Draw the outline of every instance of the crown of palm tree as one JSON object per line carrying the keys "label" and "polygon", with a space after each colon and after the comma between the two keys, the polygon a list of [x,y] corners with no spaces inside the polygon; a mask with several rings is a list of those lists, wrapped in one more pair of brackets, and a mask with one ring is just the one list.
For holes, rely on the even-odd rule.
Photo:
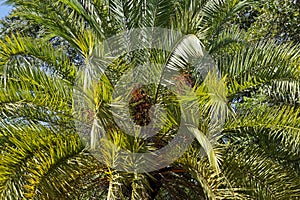
{"label": "crown of palm tree", "polygon": [[[111,0],[8,0],[17,7],[15,14],[23,20],[39,26],[41,33],[38,37],[33,38],[12,30],[13,34],[1,36],[0,43],[0,168],[0,199],[186,199],[298,199],[300,195],[300,154],[299,150],[300,140],[300,83],[299,79],[300,69],[299,45],[280,44],[270,41],[251,42],[248,35],[229,22],[241,10],[253,3],[249,1],[229,0]],[[166,145],[171,141],[178,130],[180,107],[173,93],[158,83],[136,87],[131,94],[131,115],[138,125],[143,125],[150,105],[157,103],[165,104],[164,129],[149,140],[125,134],[114,121],[111,109],[113,101],[112,94],[116,84],[126,72],[149,60],[160,64],[162,70],[171,66],[182,74],[176,79],[178,84],[185,85],[195,93],[196,98],[187,100],[197,106],[201,114],[198,126],[187,129],[196,139],[185,153],[169,166],[147,173],[127,172],[115,170],[121,148],[133,152],[153,151]],[[105,46],[104,41],[122,32],[146,29],[158,27],[176,31],[186,36],[178,40],[170,52],[155,49],[139,50],[124,53],[107,63],[103,56]],[[114,151],[103,151],[103,160],[99,161],[90,152],[84,140],[78,136],[78,131],[91,133],[89,124],[101,124],[109,137],[100,141],[104,146],[112,143],[118,146]],[[211,71],[203,78],[187,59],[204,48],[213,59],[219,72]],[[81,93],[88,103],[78,112],[78,104],[74,103],[75,92]],[[126,37],[112,42],[129,48],[137,38]],[[96,66],[104,70],[96,81],[86,72]],[[214,124],[211,116],[217,113],[227,117],[221,129],[218,123]],[[140,36],[150,40],[142,31]],[[77,121],[84,121],[79,129]],[[200,45],[198,50],[194,48],[196,43]]]}

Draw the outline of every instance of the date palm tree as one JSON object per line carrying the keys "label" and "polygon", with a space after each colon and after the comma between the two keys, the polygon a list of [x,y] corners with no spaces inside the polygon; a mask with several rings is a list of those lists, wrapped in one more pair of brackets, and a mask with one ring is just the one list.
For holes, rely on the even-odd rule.
{"label": "date palm tree", "polygon": [[[300,68],[299,45],[277,44],[271,41],[251,42],[251,38],[229,22],[238,13],[253,2],[234,0],[151,0],[147,1],[135,0],[9,0],[17,9],[15,13],[24,22],[38,26],[40,34],[33,37],[20,29],[1,35],[0,46],[1,91],[0,98],[0,199],[216,199],[299,199],[300,189],[300,125],[299,105],[300,79]],[[148,140],[126,134],[113,119],[112,107],[116,106],[113,97],[113,91],[124,75],[146,60],[158,63],[163,67],[152,71],[173,70],[180,72],[175,82],[194,92],[195,97],[187,99],[201,114],[197,120],[200,125],[190,127],[185,131],[196,138],[183,155],[167,166],[153,171],[141,172],[121,170],[117,166],[120,148],[130,152],[143,152],[157,150],[170,142],[178,130],[180,107],[174,93],[159,83],[140,86],[132,89],[129,95],[130,117],[140,128],[148,124],[151,104],[165,105],[166,112],[164,129]],[[130,33],[135,30],[144,31],[146,27],[172,30],[186,35],[176,41],[169,52],[153,49],[124,52],[107,62],[104,58],[105,41],[110,41],[112,45],[124,45],[130,49],[136,40]],[[93,156],[90,145],[80,136],[93,133],[93,127],[102,126],[108,138],[96,141],[105,146],[112,143],[118,147],[109,151],[102,150],[101,160]],[[202,58],[199,54],[205,50],[213,59],[218,72],[212,70],[203,78],[198,69],[190,63],[190,57],[199,62]],[[74,96],[79,93],[86,100],[88,107],[80,106]],[[214,123],[212,115],[226,116],[225,124]],[[102,71],[95,81],[90,75],[95,66]],[[138,36],[144,37],[142,41],[152,41],[147,33],[139,32]],[[114,37],[122,32],[124,37]]]}

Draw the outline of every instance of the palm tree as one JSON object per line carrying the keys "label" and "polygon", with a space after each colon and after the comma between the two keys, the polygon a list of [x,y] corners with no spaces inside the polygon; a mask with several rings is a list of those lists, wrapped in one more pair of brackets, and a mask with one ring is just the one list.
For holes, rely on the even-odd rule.
{"label": "palm tree", "polygon": [[[4,35],[0,41],[1,90],[0,97],[1,108],[0,137],[0,199],[298,199],[300,195],[299,167],[300,121],[299,111],[300,69],[299,46],[288,44],[277,44],[271,41],[253,42],[235,26],[229,23],[236,13],[248,6],[251,2],[232,0],[170,0],[153,0],[149,1],[133,0],[96,1],[88,0],[48,0],[38,1],[10,0],[19,9],[16,13],[21,19],[40,25],[42,34],[34,39],[22,33]],[[137,126],[143,127],[149,123],[150,104],[166,105],[165,125],[163,131],[148,140],[139,137],[127,135],[113,119],[113,91],[124,75],[147,59],[160,64],[153,72],[171,68],[181,73],[176,80],[182,87],[191,90],[197,96],[186,99],[202,113],[197,125],[186,130],[197,138],[182,156],[172,163],[157,170],[141,172],[119,170],[117,163],[121,148],[131,152],[144,152],[156,150],[168,144],[178,130],[180,108],[178,99],[174,97],[176,93],[157,83],[137,87],[128,94],[130,116]],[[138,30],[143,31],[145,27],[152,28],[158,27],[176,31],[187,36],[176,41],[170,52],[153,49],[124,52],[107,63],[103,56],[104,42],[118,34]],[[99,124],[106,133],[108,138],[100,140],[101,144],[109,146],[112,142],[118,148],[102,150],[102,160],[96,159],[82,134],[91,133]],[[201,61],[198,55],[204,48],[215,61],[219,74],[212,70],[203,78],[189,61],[189,56]],[[214,112],[223,113],[227,118],[221,129],[212,119]],[[79,92],[90,105],[81,107],[74,97]],[[103,71],[97,79],[90,76],[88,72],[96,66]],[[125,36],[126,46],[134,44],[135,38]],[[120,46],[120,40],[108,40]],[[150,36],[141,32],[139,36]]]}

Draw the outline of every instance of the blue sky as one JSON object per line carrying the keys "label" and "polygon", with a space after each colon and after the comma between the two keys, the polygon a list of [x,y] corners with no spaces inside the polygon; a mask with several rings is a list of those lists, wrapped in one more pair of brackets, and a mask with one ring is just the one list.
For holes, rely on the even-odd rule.
{"label": "blue sky", "polygon": [[8,14],[12,8],[11,6],[3,5],[4,1],[5,0],[0,0],[0,16],[1,20],[4,16],[8,15]]}

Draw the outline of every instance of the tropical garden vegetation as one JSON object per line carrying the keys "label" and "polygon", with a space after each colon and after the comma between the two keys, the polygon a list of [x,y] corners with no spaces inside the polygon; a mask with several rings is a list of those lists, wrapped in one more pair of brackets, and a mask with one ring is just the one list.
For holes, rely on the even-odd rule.
{"label": "tropical garden vegetation", "polygon": [[[292,9],[299,10],[298,1],[279,1],[217,0],[27,0],[7,0],[15,6],[12,14],[2,22],[0,35],[0,199],[6,200],[27,199],[202,199],[300,199],[300,47],[298,43],[299,17]],[[128,152],[153,152],[165,146],[175,138],[180,125],[181,99],[175,96],[183,91],[171,91],[158,79],[157,83],[133,87],[127,98],[131,120],[139,127],[147,126],[151,122],[150,108],[156,104],[161,105],[166,111],[163,128],[150,138],[142,138],[137,135],[128,135],[120,126],[113,116],[115,111],[122,108],[116,106],[113,92],[124,75],[147,61],[158,63],[161,68],[154,66],[153,72],[171,70],[179,73],[175,80],[182,90],[187,89],[196,95],[187,99],[199,111],[198,126],[186,129],[186,135],[193,135],[195,139],[182,156],[163,168],[143,172],[119,169],[117,163],[120,150]],[[125,45],[129,48],[138,39],[133,37],[115,38],[118,34],[138,30],[142,41],[152,41],[148,34],[142,32],[146,27],[167,29],[181,33],[183,37],[167,38],[175,42],[170,51],[152,48],[122,51],[118,56],[110,57],[108,62],[103,52],[108,38],[115,45]],[[87,135],[90,140],[99,125],[108,137],[103,139],[98,138],[97,143],[103,146],[113,144],[118,147],[111,150],[102,149],[102,159],[95,157],[89,144],[82,135]],[[199,72],[202,57],[197,55],[204,51],[213,61],[213,66],[204,78]],[[283,30],[280,19],[271,23],[279,25],[273,27],[268,20],[272,20],[276,9],[281,9],[287,21],[283,24],[289,28]],[[88,107],[81,107],[74,97],[81,93]],[[99,69],[99,79],[93,79],[91,69]],[[267,28],[270,34],[264,34]]]}

